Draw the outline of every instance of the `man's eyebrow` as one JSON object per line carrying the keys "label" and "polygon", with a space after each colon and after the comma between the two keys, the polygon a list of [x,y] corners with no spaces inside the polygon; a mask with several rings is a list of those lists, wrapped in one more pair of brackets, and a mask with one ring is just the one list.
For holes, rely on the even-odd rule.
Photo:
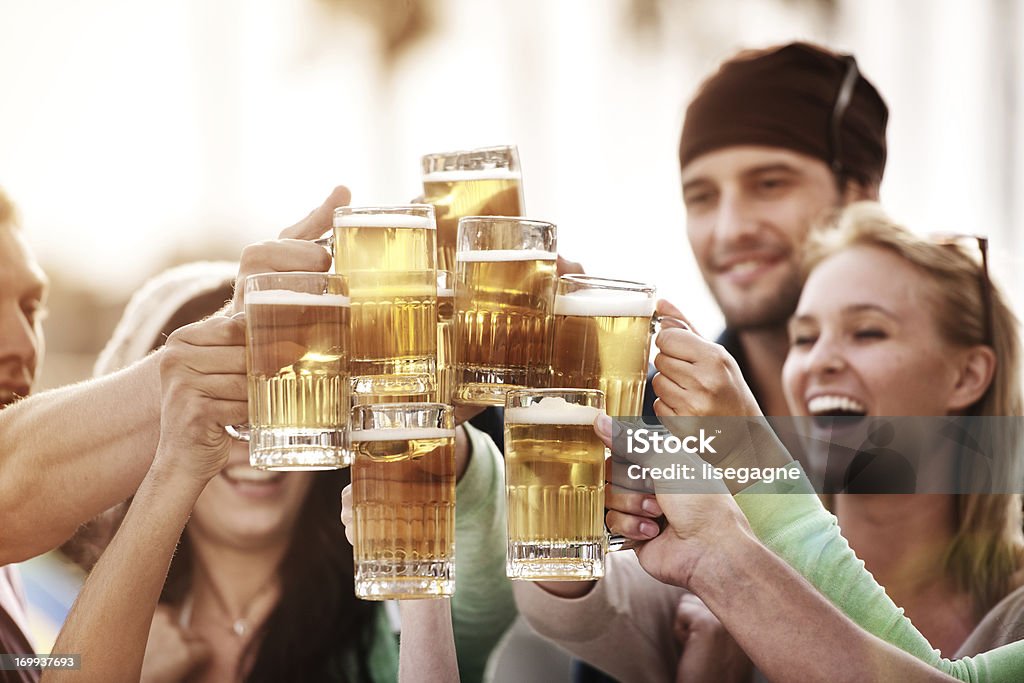
{"label": "man's eyebrow", "polygon": [[702,176],[695,178],[684,182],[682,188],[684,192],[700,186],[713,184],[709,178]]}
{"label": "man's eyebrow", "polygon": [[796,175],[803,175],[801,170],[785,162],[769,163],[745,169],[742,173],[743,177],[748,177],[771,172],[781,172]]}

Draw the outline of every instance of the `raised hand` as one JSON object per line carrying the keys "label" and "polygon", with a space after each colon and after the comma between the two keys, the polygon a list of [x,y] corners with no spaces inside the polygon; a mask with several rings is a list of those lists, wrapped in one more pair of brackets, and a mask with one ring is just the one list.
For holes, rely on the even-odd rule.
{"label": "raised hand", "polygon": [[248,420],[244,324],[240,318],[213,317],[203,321],[180,328],[169,337],[160,362],[162,398],[160,443],[153,467],[164,474],[171,473],[204,483],[218,473],[226,463],[231,440],[223,429],[226,425],[242,423]]}

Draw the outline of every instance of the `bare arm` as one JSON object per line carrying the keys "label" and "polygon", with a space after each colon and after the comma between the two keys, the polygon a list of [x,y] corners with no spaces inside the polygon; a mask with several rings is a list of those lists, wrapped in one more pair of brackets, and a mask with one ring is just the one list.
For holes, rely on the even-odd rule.
{"label": "bare arm", "polygon": [[703,555],[688,580],[689,586],[718,618],[766,677],[774,681],[862,681],[866,680],[939,681],[955,680],[918,659],[860,629],[782,560],[756,540],[750,532],[727,535],[717,535],[717,553]]}
{"label": "bare arm", "polygon": [[243,328],[239,320],[216,318],[182,328],[173,334],[161,359],[162,413],[160,442],[156,457],[114,539],[90,575],[54,645],[61,651],[82,653],[82,672],[47,671],[46,682],[76,680],[84,672],[88,681],[139,681],[150,626],[172,555],[193,505],[209,480],[224,466],[230,444],[223,425],[245,421],[247,411]]}
{"label": "bare arm", "polygon": [[423,599],[399,601],[402,623],[399,665],[399,683],[456,683],[460,680],[452,627],[450,599]]}
{"label": "bare arm", "polygon": [[120,529],[92,572],[61,631],[54,651],[82,653],[82,671],[67,672],[48,670],[43,677],[43,682],[79,681],[82,673],[87,681],[139,681],[152,619],[173,553],[191,509],[202,490],[203,483],[153,469],[143,481]]}
{"label": "bare arm", "polygon": [[0,521],[0,565],[23,560],[51,549],[70,537],[80,524],[134,493],[150,466],[158,439],[160,406],[159,353],[107,377],[45,392],[20,402],[0,412]]}

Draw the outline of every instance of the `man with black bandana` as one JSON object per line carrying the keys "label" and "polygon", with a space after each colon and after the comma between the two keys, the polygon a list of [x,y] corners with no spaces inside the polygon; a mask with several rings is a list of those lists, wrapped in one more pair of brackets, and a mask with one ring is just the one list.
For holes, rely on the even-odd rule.
{"label": "man with black bandana", "polygon": [[[800,294],[799,266],[803,244],[812,225],[846,202],[877,198],[886,158],[887,107],[871,83],[860,74],[853,58],[802,42],[742,53],[724,62],[700,87],[687,110],[679,147],[679,154],[688,236],[699,268],[726,320],[726,329],[718,341],[733,355],[766,416],[788,414],[781,386],[781,371],[788,349],[786,325]],[[700,673],[709,680],[749,680],[749,668],[730,666],[723,654],[736,645],[721,642],[722,629],[702,604],[679,589],[660,584],[644,572],[631,552],[610,554],[605,578],[598,582],[516,583],[516,599],[522,613],[538,632],[623,681],[673,681],[677,675]],[[652,416],[654,404],[669,380],[657,374],[647,388],[644,413]],[[677,606],[689,632],[685,651],[678,636]],[[579,681],[612,681],[591,669],[580,673]]]}

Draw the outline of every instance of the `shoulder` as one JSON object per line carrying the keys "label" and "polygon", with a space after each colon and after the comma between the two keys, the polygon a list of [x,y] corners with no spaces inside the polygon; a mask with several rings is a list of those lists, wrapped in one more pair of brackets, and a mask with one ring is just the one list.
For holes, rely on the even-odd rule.
{"label": "shoulder", "polygon": [[958,656],[975,655],[1015,641],[1024,640],[1024,584],[1019,586],[987,613],[962,646],[957,654]]}

